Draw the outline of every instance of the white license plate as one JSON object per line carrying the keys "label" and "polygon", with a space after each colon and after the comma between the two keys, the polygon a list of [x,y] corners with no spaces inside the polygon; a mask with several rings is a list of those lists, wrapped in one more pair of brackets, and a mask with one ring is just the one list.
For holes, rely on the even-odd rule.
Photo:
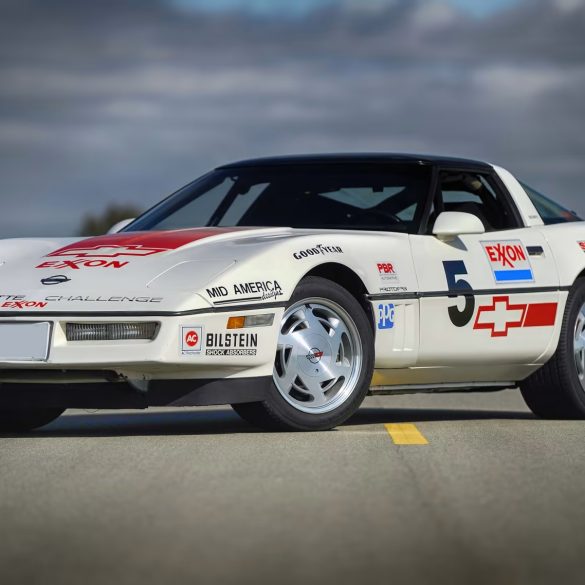
{"label": "white license plate", "polygon": [[51,332],[51,323],[44,322],[34,323],[12,323],[0,322],[0,361],[44,361],[48,360]]}

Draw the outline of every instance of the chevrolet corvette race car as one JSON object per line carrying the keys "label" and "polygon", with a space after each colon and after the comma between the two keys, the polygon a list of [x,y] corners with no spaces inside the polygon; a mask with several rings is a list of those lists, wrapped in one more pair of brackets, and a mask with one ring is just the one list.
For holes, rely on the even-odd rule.
{"label": "chevrolet corvette race car", "polygon": [[494,390],[518,386],[531,410],[540,417],[585,418],[585,226],[578,217],[520,182],[503,168],[476,161],[424,156],[379,154],[302,156],[260,159],[224,165],[196,180],[134,220],[100,237],[56,239],[11,239],[0,241],[0,427],[5,430],[29,430],[48,423],[68,408],[132,408],[229,404],[250,423],[268,429],[319,430],[332,428],[353,415],[367,394]]}

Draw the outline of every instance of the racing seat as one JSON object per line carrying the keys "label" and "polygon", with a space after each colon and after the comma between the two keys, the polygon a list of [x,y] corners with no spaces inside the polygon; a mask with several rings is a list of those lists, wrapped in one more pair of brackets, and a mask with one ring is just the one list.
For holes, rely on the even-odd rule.
{"label": "racing seat", "polygon": [[485,208],[484,206],[474,202],[464,202],[464,203],[445,205],[446,211],[452,211],[466,213],[476,216],[482,223],[486,231],[493,231],[494,227],[492,223],[488,219],[485,213]]}

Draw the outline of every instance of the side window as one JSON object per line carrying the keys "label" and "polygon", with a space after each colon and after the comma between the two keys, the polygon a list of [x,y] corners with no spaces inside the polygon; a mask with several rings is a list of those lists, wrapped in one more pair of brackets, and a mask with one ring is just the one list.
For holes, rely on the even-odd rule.
{"label": "side window", "polygon": [[441,171],[440,176],[440,189],[435,206],[435,213],[442,211],[455,211],[473,214],[481,220],[487,232],[514,228],[518,227],[508,203],[497,187],[488,177],[478,173],[454,171]]}

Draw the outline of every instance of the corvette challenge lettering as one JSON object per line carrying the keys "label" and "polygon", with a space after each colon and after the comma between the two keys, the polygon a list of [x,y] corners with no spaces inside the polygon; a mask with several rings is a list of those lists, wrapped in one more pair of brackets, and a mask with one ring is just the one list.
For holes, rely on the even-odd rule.
{"label": "corvette challenge lettering", "polygon": [[52,296],[47,296],[44,300],[52,302],[101,302],[122,303],[126,302],[145,303],[159,303],[163,301],[163,297],[137,297],[115,296],[106,297],[98,296],[95,297],[91,296],[61,296],[56,295]]}
{"label": "corvette challenge lettering", "polygon": [[315,247],[308,249],[293,253],[293,257],[298,260],[312,256],[318,255],[337,254],[343,253],[342,247],[336,246],[325,246],[320,244]]}
{"label": "corvette challenge lettering", "polygon": [[488,258],[494,277],[496,283],[509,283],[534,282],[534,276],[526,250],[522,242],[518,241],[496,242],[482,242],[482,245]]}
{"label": "corvette challenge lettering", "polygon": [[205,354],[209,356],[255,356],[257,353],[258,339],[258,334],[234,333],[208,333],[205,340],[206,348]]}
{"label": "corvette challenge lettering", "polygon": [[474,330],[489,330],[492,337],[507,337],[510,329],[532,327],[551,327],[555,325],[558,303],[547,303],[517,304],[511,303],[509,296],[493,297],[491,305],[479,307],[474,325]]}

